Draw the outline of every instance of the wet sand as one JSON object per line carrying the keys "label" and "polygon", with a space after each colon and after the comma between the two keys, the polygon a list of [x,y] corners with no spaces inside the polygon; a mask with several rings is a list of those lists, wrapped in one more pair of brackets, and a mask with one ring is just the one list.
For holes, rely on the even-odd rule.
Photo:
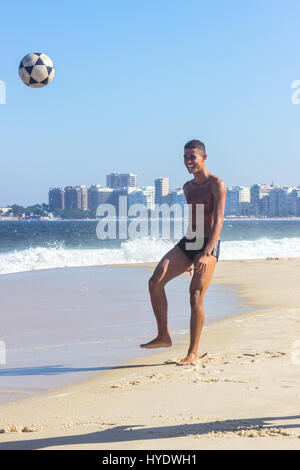
{"label": "wet sand", "polygon": [[[6,346],[6,363],[0,365],[0,405],[6,402],[43,393],[50,389],[68,385],[88,379],[123,363],[128,360],[148,356],[150,352],[139,348],[139,344],[149,341],[156,332],[156,322],[152,311],[148,290],[148,281],[152,268],[147,266],[123,266],[89,267],[43,270],[5,275],[1,276],[0,290],[1,306],[1,340]],[[189,299],[188,295],[189,279],[186,275],[172,281],[166,288],[169,299],[169,323],[174,341],[189,333]],[[206,297],[206,321],[207,325],[214,320],[239,313],[241,309],[241,301],[234,294],[234,290],[220,286],[212,286]]]}

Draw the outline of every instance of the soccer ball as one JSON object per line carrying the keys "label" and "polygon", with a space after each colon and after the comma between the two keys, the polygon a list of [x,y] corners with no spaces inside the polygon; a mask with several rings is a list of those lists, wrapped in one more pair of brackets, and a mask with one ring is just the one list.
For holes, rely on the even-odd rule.
{"label": "soccer ball", "polygon": [[52,60],[46,55],[42,53],[30,53],[24,57],[21,61],[19,68],[19,75],[22,81],[28,86],[32,88],[39,88],[43,87],[52,81],[55,72]]}

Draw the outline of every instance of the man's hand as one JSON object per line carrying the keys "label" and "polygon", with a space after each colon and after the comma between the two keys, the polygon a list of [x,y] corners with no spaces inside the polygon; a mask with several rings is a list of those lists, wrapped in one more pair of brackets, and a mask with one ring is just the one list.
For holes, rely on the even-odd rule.
{"label": "man's hand", "polygon": [[203,253],[200,257],[195,260],[194,267],[194,272],[199,274],[200,273],[206,272],[208,264],[209,264],[210,258],[211,255]]}
{"label": "man's hand", "polygon": [[192,266],[188,267],[186,271],[190,273],[190,277],[192,277],[194,272],[194,265],[190,265]]}

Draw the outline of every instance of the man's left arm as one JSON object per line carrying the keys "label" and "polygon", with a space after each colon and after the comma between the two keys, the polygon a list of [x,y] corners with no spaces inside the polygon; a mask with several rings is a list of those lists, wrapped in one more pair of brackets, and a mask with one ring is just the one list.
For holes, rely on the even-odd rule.
{"label": "man's left arm", "polygon": [[204,255],[209,256],[212,252],[214,247],[220,236],[223,224],[226,196],[226,188],[224,182],[220,179],[214,187],[213,192],[213,206],[214,220],[214,224],[212,228],[210,236],[204,251]]}

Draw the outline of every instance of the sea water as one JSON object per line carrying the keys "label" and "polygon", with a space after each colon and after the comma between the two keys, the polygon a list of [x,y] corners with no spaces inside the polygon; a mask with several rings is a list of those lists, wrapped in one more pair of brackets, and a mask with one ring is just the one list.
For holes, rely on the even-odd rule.
{"label": "sea water", "polygon": [[[158,261],[167,251],[173,247],[176,240],[150,236],[137,237],[133,239],[123,240],[100,240],[96,233],[97,221],[0,221],[0,274],[4,274],[55,268],[137,263]],[[220,259],[226,260],[245,259],[256,259],[270,257],[300,257],[300,220],[254,220],[228,220],[224,222],[221,238],[221,248]]]}

